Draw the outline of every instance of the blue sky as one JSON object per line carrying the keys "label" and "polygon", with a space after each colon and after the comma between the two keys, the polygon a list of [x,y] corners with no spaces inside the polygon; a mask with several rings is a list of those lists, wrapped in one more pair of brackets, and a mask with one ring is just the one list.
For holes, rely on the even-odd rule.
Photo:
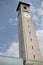
{"label": "blue sky", "polygon": [[[21,1],[19,0],[0,0],[0,55],[7,55],[17,57],[19,56],[18,52],[19,46],[18,42],[19,44],[18,35],[18,27],[17,23],[18,25],[17,14],[16,9],[19,1]],[[22,1],[30,3],[31,7],[30,5],[30,10],[33,18],[31,19],[34,21],[32,21],[34,25],[36,33],[36,34],[39,44],[42,56],[43,56],[43,0],[21,0]]]}

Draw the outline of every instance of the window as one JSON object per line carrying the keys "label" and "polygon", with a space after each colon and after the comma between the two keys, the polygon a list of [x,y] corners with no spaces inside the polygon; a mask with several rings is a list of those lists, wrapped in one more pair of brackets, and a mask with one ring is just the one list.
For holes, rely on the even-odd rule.
{"label": "window", "polygon": [[31,32],[28,33],[31,34]]}
{"label": "window", "polygon": [[35,55],[33,55],[33,56],[35,60]]}
{"label": "window", "polygon": [[29,22],[29,20],[26,21]]}
{"label": "window", "polygon": [[28,29],[30,27],[28,24]]}
{"label": "window", "polygon": [[25,7],[24,5],[24,9],[27,9],[26,5]]}
{"label": "window", "polygon": [[32,48],[33,49],[34,49],[33,45]]}
{"label": "window", "polygon": [[32,41],[32,38],[29,39]]}

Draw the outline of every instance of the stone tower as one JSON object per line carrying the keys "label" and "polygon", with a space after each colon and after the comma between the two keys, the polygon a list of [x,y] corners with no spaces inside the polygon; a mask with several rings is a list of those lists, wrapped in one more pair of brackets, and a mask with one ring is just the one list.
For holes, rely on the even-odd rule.
{"label": "stone tower", "polygon": [[28,65],[29,61],[27,60],[35,60],[40,61],[41,60],[41,56],[39,47],[38,43],[35,32],[32,20],[32,18],[29,8],[30,8],[30,4],[25,3],[23,2],[19,2],[18,6],[16,10],[17,12],[18,10],[18,26],[19,40],[19,52],[20,58],[23,58],[24,62],[26,62],[27,65]]}

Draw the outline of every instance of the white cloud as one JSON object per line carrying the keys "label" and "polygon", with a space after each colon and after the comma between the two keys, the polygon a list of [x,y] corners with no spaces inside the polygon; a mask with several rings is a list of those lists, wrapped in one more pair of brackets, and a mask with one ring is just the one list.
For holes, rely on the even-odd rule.
{"label": "white cloud", "polygon": [[17,21],[17,17],[16,16],[15,21]]}
{"label": "white cloud", "polygon": [[36,13],[37,9],[31,4],[33,3],[30,3],[31,7],[30,6],[30,10],[32,13]]}
{"label": "white cloud", "polygon": [[34,14],[32,18],[34,22],[37,26],[41,26],[39,23],[39,19],[40,21],[39,16],[35,15]]}
{"label": "white cloud", "polygon": [[17,21],[17,16],[14,21],[14,18],[9,18],[8,22],[12,25],[16,26],[18,24]]}
{"label": "white cloud", "polygon": [[18,21],[16,16],[15,21],[12,25],[16,26],[18,24],[17,20]]}
{"label": "white cloud", "polygon": [[40,20],[38,19],[40,18],[36,15],[34,15],[32,19],[36,21]]}
{"label": "white cloud", "polygon": [[41,1],[41,7],[43,7],[43,1]]}
{"label": "white cloud", "polygon": [[41,26],[41,29],[43,29],[43,18],[40,26]]}
{"label": "white cloud", "polygon": [[37,32],[36,30],[37,39],[38,39],[41,52],[43,58],[43,30],[38,30]]}
{"label": "white cloud", "polygon": [[9,18],[8,22],[11,23],[12,23],[13,19],[14,18]]}
{"label": "white cloud", "polygon": [[19,44],[15,42],[12,42],[9,48],[7,49],[6,54],[7,55],[17,57],[19,57]]}
{"label": "white cloud", "polygon": [[38,8],[37,10],[37,14],[41,16],[43,16],[43,9],[42,8]]}
{"label": "white cloud", "polygon": [[17,23],[15,23],[11,25],[15,26],[19,23],[15,22]]}
{"label": "white cloud", "polygon": [[29,0],[17,0],[18,2],[22,1],[23,2],[27,2],[27,3],[31,1]]}
{"label": "white cloud", "polygon": [[43,7],[42,9],[43,5],[43,0],[41,3],[41,7],[37,8],[34,8],[36,7],[32,5],[34,4],[30,3],[31,7],[30,6],[30,11],[35,14],[36,13],[41,16],[43,16]]}
{"label": "white cloud", "polygon": [[0,51],[0,55],[9,56],[15,57],[19,57],[19,43],[18,42],[14,42],[14,40],[6,51],[5,53],[1,52]]}
{"label": "white cloud", "polygon": [[0,52],[0,55],[4,55],[4,53]]}

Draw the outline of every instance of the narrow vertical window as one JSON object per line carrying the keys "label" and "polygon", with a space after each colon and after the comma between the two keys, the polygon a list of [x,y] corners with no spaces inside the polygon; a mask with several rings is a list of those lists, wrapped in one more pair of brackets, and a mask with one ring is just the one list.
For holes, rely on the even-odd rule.
{"label": "narrow vertical window", "polygon": [[29,39],[32,41],[32,38]]}
{"label": "narrow vertical window", "polygon": [[26,21],[29,22],[29,20]]}
{"label": "narrow vertical window", "polygon": [[30,27],[28,24],[28,29]]}
{"label": "narrow vertical window", "polygon": [[33,56],[35,60],[35,55],[33,55]]}
{"label": "narrow vertical window", "polygon": [[33,49],[34,49],[33,45],[32,48]]}
{"label": "narrow vertical window", "polygon": [[31,34],[31,32],[28,33]]}

